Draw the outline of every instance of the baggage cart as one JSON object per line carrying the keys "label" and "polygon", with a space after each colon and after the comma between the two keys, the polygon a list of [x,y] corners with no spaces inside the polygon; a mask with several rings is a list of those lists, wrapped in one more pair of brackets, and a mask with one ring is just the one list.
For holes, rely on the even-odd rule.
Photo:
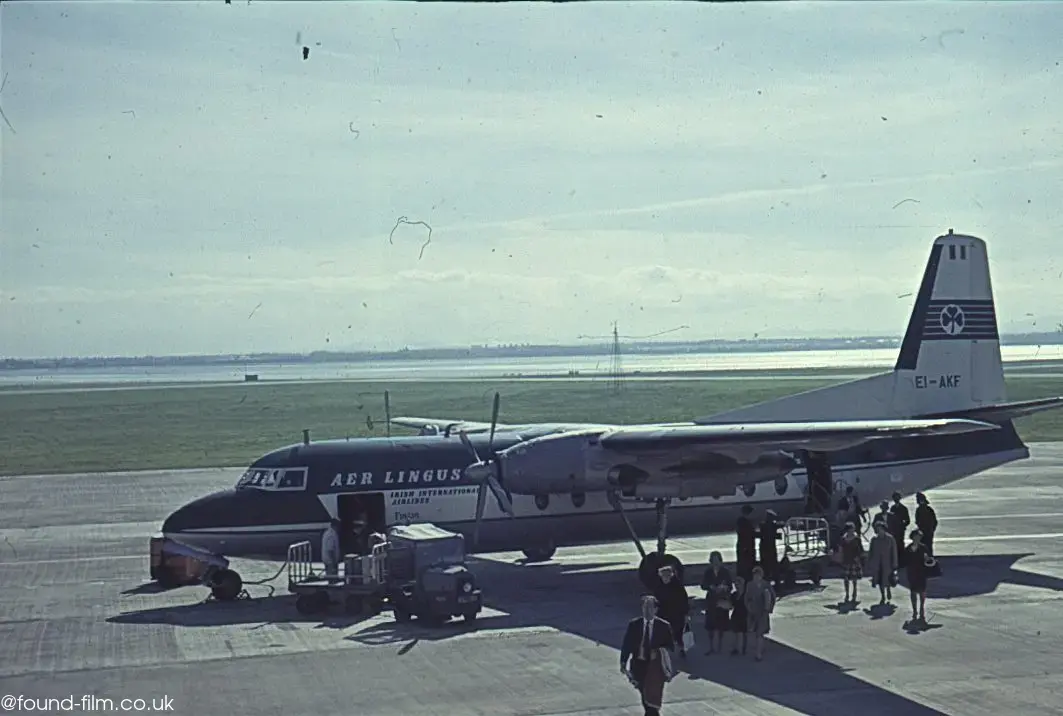
{"label": "baggage cart", "polygon": [[787,520],[783,527],[784,554],[780,562],[780,575],[784,584],[793,587],[798,580],[807,578],[814,585],[819,586],[823,576],[832,559],[832,539],[830,523],[826,519],[817,517],[794,517]]}
{"label": "baggage cart", "polygon": [[325,612],[335,603],[343,604],[346,613],[375,615],[381,610],[388,597],[387,544],[376,544],[368,556],[346,555],[340,572],[335,576],[326,575],[312,560],[312,546],[309,540],[289,545],[287,566],[288,574],[288,591],[297,595],[296,608],[300,614],[313,615]]}

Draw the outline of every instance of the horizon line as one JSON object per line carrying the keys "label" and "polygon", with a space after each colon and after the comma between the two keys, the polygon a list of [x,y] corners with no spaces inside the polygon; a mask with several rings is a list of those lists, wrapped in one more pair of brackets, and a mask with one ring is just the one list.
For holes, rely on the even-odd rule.
{"label": "horizon line", "polygon": [[[22,357],[0,356],[0,363],[8,364],[59,361],[217,359],[250,361],[256,358],[273,358],[278,357],[301,358],[339,356],[380,357],[432,352],[454,352],[528,350],[577,350],[584,352],[593,349],[602,349],[609,353],[614,345],[610,342],[596,343],[518,343],[470,344],[465,346],[405,347],[387,350],[349,349],[207,353],[129,354],[46,356]],[[628,348],[725,345],[806,344],[819,343],[868,343],[883,342],[896,344],[881,347],[899,347],[901,336],[876,336],[872,336],[747,338],[725,339],[702,339],[682,341],[631,340],[620,343]],[[1022,345],[1063,344],[1063,330],[1038,332],[1004,333],[999,335],[1001,346],[1010,339],[1030,340],[1052,336],[1056,337],[1058,342],[1016,343]]]}

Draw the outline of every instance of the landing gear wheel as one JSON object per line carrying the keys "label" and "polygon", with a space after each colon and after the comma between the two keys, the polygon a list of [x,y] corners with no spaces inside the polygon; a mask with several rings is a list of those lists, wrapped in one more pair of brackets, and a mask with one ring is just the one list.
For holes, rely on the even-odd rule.
{"label": "landing gear wheel", "polygon": [[224,569],[215,574],[211,582],[211,593],[214,598],[219,601],[233,601],[240,595],[243,586],[242,579],[238,573],[230,569]]}
{"label": "landing gear wheel", "polygon": [[673,555],[650,552],[642,559],[638,568],[639,579],[647,589],[654,590],[661,583],[657,572],[661,567],[670,566],[675,570],[677,579],[682,583],[684,575],[684,567],[678,558]]}
{"label": "landing gear wheel", "polygon": [[556,547],[552,542],[534,547],[522,549],[522,552],[529,563],[549,561],[553,557],[556,552]]}

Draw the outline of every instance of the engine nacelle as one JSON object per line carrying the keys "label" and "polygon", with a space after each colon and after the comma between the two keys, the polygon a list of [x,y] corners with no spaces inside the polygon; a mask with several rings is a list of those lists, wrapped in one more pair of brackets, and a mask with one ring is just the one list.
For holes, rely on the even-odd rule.
{"label": "engine nacelle", "polygon": [[660,455],[631,464],[622,457],[601,448],[595,439],[599,431],[544,436],[521,443],[499,453],[503,485],[513,494],[528,495],[567,494],[617,490],[625,497],[668,498],[734,495],[741,486],[772,481],[789,474],[798,464],[791,455],[780,452],[763,454],[746,463],[725,455],[710,453],[682,459]]}
{"label": "engine nacelle", "polygon": [[531,495],[585,493],[604,490],[607,486],[603,475],[593,481],[588,479],[588,459],[591,451],[599,449],[590,443],[599,431],[587,433],[568,433],[532,439],[498,453],[502,468],[502,483],[512,494]]}

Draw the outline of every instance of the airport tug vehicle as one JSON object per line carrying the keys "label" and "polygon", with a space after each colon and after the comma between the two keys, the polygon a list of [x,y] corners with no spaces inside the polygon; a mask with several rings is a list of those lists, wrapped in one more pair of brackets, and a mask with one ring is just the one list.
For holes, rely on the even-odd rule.
{"label": "airport tug vehicle", "polygon": [[324,613],[335,603],[342,603],[348,614],[378,614],[386,604],[392,608],[396,621],[407,622],[414,616],[432,626],[441,625],[453,617],[462,617],[468,622],[475,620],[483,606],[482,592],[473,573],[467,568],[464,536],[427,523],[392,526],[383,541],[373,546],[367,556],[346,555],[342,574],[330,578],[316,571],[316,565],[311,561],[312,545],[307,541],[290,545],[288,556],[288,590],[297,595],[296,608],[302,615]]}
{"label": "airport tug vehicle", "polygon": [[222,556],[161,536],[155,536],[150,539],[150,577],[166,590],[182,586],[199,585],[207,586],[211,591],[211,596],[218,601],[232,601],[244,594],[242,577],[230,567],[229,560]]}

